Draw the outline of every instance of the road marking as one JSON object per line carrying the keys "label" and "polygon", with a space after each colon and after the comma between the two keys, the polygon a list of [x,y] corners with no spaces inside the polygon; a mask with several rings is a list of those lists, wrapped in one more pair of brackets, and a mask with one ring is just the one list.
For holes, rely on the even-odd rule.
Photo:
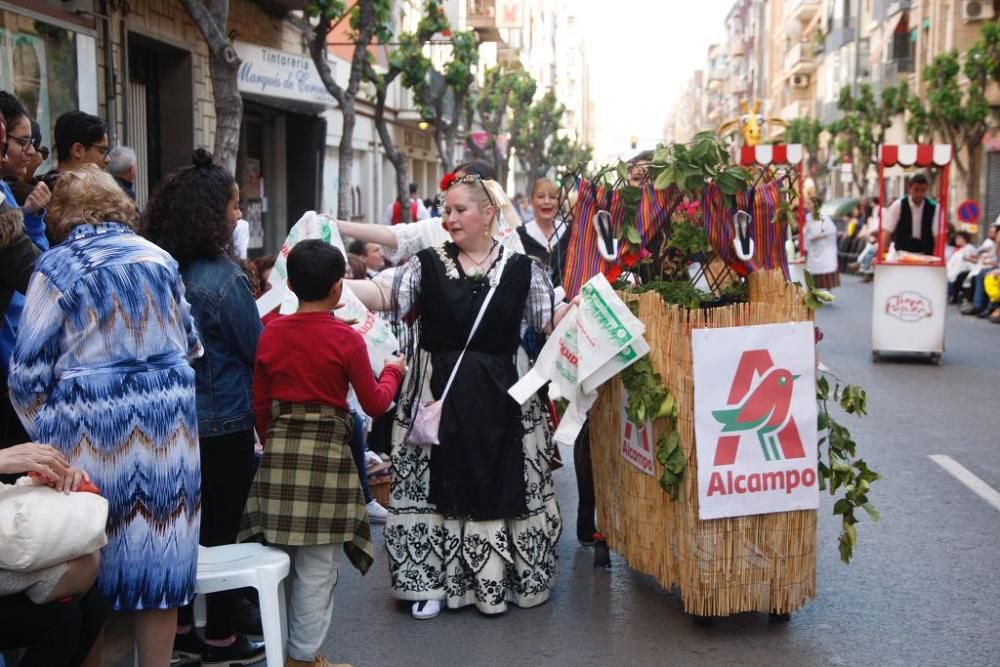
{"label": "road marking", "polygon": [[959,463],[946,455],[929,455],[929,458],[1000,512],[1000,493],[994,489]]}

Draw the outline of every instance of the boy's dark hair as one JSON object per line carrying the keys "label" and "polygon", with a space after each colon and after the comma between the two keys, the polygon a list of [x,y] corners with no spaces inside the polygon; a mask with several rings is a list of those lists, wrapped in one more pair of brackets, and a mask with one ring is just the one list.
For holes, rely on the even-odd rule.
{"label": "boy's dark hair", "polygon": [[416,194],[418,190],[418,187],[416,183],[412,182],[410,183],[409,184],[409,192],[411,196]]}
{"label": "boy's dark hair", "polygon": [[27,110],[21,102],[13,95],[6,91],[0,91],[0,112],[2,112],[6,120],[6,125],[11,126],[17,123],[23,118],[28,116]]}
{"label": "boy's dark hair", "polygon": [[919,172],[912,175],[909,180],[908,186],[911,186],[915,184],[919,184],[928,185],[929,182],[925,174]]}
{"label": "boy's dark hair", "polygon": [[84,146],[92,146],[102,139],[108,132],[107,124],[99,117],[80,111],[71,111],[61,115],[57,120],[54,129],[54,139],[58,159],[63,160],[69,159],[72,145],[78,142]]}
{"label": "boy's dark hair", "polygon": [[364,256],[366,253],[366,247],[367,243],[363,241],[359,240],[354,240],[348,245],[347,249],[348,253],[360,256]]}
{"label": "boy's dark hair", "polygon": [[959,230],[955,235],[956,238],[960,237],[965,238],[966,242],[971,243],[972,239],[972,234],[967,231],[963,230]]}
{"label": "boy's dark hair", "polygon": [[346,259],[337,248],[319,239],[300,241],[292,249],[288,256],[287,269],[289,286],[301,302],[321,301],[329,295],[331,289],[345,274]]}

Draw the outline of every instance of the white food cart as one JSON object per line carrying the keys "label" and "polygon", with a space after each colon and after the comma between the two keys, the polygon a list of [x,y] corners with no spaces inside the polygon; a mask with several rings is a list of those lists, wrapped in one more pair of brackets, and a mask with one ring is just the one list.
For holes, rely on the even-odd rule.
{"label": "white food cart", "polygon": [[[947,282],[944,253],[947,236],[946,220],[949,171],[953,148],[946,144],[906,144],[880,146],[879,167],[880,202],[885,204],[879,208],[879,247],[874,266],[871,349],[873,360],[878,361],[883,353],[898,353],[928,356],[933,361],[939,364],[944,348],[944,335],[947,300]],[[883,247],[881,235],[882,216],[888,205],[885,199],[884,168],[896,166],[934,168],[939,169],[936,229],[934,255],[923,262],[915,262],[915,257],[890,262],[886,258],[887,247]]]}

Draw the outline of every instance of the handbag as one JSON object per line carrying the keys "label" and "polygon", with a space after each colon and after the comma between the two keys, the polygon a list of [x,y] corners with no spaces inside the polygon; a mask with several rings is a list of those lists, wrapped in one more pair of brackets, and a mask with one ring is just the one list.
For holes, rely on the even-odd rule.
{"label": "handbag", "polygon": [[0,484],[0,569],[29,572],[73,560],[102,548],[108,542],[105,531],[108,513],[108,500],[92,492],[73,492],[65,494],[24,477],[14,485]]}
{"label": "handbag", "polygon": [[502,250],[503,254],[502,258],[490,287],[471,329],[466,343],[452,370],[443,392],[438,400],[421,405],[419,399],[415,403],[414,412],[411,418],[411,427],[406,439],[407,444],[415,446],[439,444],[439,429],[442,412],[442,406],[456,376],[458,369],[471,342],[480,324],[499,283],[505,267],[508,255],[508,251]]}

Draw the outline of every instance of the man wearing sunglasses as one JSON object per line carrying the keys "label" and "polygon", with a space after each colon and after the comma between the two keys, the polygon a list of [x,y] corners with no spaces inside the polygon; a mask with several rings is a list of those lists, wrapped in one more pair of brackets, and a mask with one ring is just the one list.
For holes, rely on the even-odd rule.
{"label": "man wearing sunglasses", "polygon": [[77,169],[86,164],[94,164],[103,169],[107,167],[110,150],[107,125],[101,118],[81,111],[72,111],[63,114],[57,119],[54,130],[55,147],[58,164],[56,168],[46,174],[43,178],[52,189],[59,174]]}

